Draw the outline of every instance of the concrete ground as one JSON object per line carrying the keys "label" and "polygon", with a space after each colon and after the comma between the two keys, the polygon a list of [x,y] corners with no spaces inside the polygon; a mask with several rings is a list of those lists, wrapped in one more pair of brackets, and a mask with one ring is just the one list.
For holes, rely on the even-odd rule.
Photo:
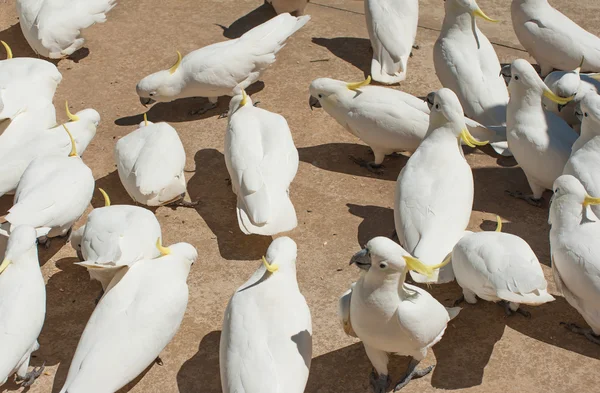
{"label": "concrete ground", "polygon": [[[359,270],[348,266],[349,258],[374,235],[390,236],[394,230],[392,209],[395,179],[408,157],[386,158],[384,176],[375,176],[351,162],[347,155],[370,158],[370,150],[321,110],[308,110],[308,84],[317,77],[330,77],[350,81],[362,80],[370,68],[370,46],[364,21],[362,0],[316,0],[306,8],[313,19],[290,40],[257,87],[251,90],[253,100],[261,100],[261,107],[287,117],[302,161],[291,191],[300,224],[290,235],[298,244],[298,281],[313,315],[314,351],[307,393],[367,393],[371,367],[361,343],[344,335],[336,316],[337,298],[359,277]],[[190,198],[201,200],[196,209],[156,209],[166,244],[185,240],[198,248],[200,256],[189,277],[190,299],[186,316],[179,332],[161,355],[164,366],[155,365],[121,392],[190,392],[220,393],[218,350],[223,311],[233,291],[251,275],[272,239],[240,233],[222,151],[226,121],[216,117],[227,109],[228,99],[221,99],[219,109],[198,117],[187,114],[205,102],[202,98],[152,106],[148,113],[149,121],[167,121],[177,129],[186,147]],[[97,134],[83,158],[93,170],[98,186],[106,189],[115,204],[132,203],[120,183],[112,156],[115,141],[137,127],[144,111],[135,92],[135,84],[146,74],[169,67],[176,60],[176,49],[185,54],[197,48],[237,36],[272,16],[271,8],[261,5],[262,0],[213,0],[193,1],[123,0],[110,12],[107,23],[86,30],[88,54],[77,62],[64,59],[57,64],[64,77],[54,100],[59,109],[67,98],[74,112],[89,106],[99,111],[103,118]],[[488,302],[466,306],[422,364],[438,364],[430,375],[410,383],[403,391],[424,393],[445,389],[468,392],[597,392],[600,348],[558,326],[560,321],[585,322],[559,295],[555,302],[529,310],[532,314],[530,321],[520,316],[505,318],[502,308]],[[86,271],[75,265],[75,254],[69,245],[56,240],[49,250],[40,249],[40,258],[48,295],[46,321],[32,365],[46,364],[46,373],[28,390],[32,393],[59,392],[66,377],[71,358],[94,305],[100,286],[89,281]],[[492,230],[497,213],[505,220],[504,231],[523,237],[530,244],[543,265],[552,293],[557,293],[550,271],[547,208],[535,208],[504,194],[505,189],[529,191],[522,171],[516,166],[499,166],[495,159],[477,151],[467,156],[475,177],[475,202],[469,230]],[[409,78],[398,87],[419,97],[441,87],[433,69],[432,50],[443,16],[442,0],[422,0],[417,42],[420,46],[409,63]],[[532,60],[521,48],[512,30],[508,0],[480,0],[480,6],[489,16],[502,20],[496,24],[478,21],[480,27],[495,45],[502,63],[521,57]],[[34,56],[21,34],[13,0],[0,0],[0,38],[12,46],[15,56]],[[553,4],[593,33],[600,33],[600,4],[594,1],[551,0]],[[446,306],[460,295],[459,287],[454,283],[429,289]],[[394,358],[391,369],[392,379],[398,379],[409,361],[405,358]],[[11,206],[10,197],[0,199],[1,215]],[[0,392],[19,390],[18,386],[8,382]],[[102,198],[97,192],[91,205],[102,206]],[[58,110],[59,121],[66,121],[65,114]]]}

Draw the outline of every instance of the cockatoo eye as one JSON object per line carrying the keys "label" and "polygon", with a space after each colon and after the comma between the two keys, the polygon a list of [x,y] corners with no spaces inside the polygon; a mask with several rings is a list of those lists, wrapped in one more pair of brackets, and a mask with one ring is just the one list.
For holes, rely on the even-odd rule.
{"label": "cockatoo eye", "polygon": [[588,117],[588,113],[586,111],[584,114],[585,117]]}
{"label": "cockatoo eye", "polygon": [[150,92],[149,95],[151,97],[155,96],[156,93],[154,92]]}
{"label": "cockatoo eye", "polygon": [[436,110],[439,110],[440,109],[440,105],[438,104],[436,104],[435,107]]}
{"label": "cockatoo eye", "polygon": [[519,76],[517,75],[515,75],[514,78],[515,80],[519,80]]}
{"label": "cockatoo eye", "polygon": [[382,263],[381,262],[379,266],[381,269],[385,269],[387,267],[387,263],[383,262]]}
{"label": "cockatoo eye", "polygon": [[318,94],[319,99],[320,98],[323,98],[322,94]]}

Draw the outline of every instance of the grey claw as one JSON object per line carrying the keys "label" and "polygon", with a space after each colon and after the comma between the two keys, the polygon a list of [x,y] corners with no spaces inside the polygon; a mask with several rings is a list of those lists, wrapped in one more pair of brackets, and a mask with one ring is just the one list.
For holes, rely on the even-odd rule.
{"label": "grey claw", "polygon": [[[30,372],[26,374],[25,378],[22,379],[23,383],[20,385],[23,387],[27,387],[31,386],[38,377],[41,376],[45,368],[45,363],[43,363],[41,367],[35,368]],[[17,382],[21,379],[17,377]]]}

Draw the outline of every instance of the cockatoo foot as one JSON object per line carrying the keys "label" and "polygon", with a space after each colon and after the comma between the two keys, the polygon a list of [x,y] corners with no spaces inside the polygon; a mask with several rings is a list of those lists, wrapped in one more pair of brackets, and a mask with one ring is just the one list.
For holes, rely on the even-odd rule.
{"label": "cockatoo foot", "polygon": [[385,167],[381,164],[376,164],[373,162],[367,162],[366,160],[354,157],[355,156],[349,156],[350,159],[354,162],[360,166],[365,168],[371,172],[378,175],[381,175],[385,172],[381,169]]}
{"label": "cockatoo foot", "polygon": [[21,378],[17,376],[17,382],[19,382],[23,381],[21,384],[22,387],[27,387],[31,386],[34,382],[43,372],[45,368],[45,362],[41,367],[35,368],[30,372],[26,374],[24,378],[21,379]]}
{"label": "cockatoo foot", "polygon": [[406,375],[397,383],[394,389],[394,392],[398,391],[404,387],[414,378],[419,378],[424,376],[430,373],[434,369],[435,365],[432,365],[420,370],[416,369],[417,365],[421,362],[411,358],[407,371]]}
{"label": "cockatoo foot", "polygon": [[154,362],[159,366],[163,366],[164,364],[161,358],[159,357],[157,357]]}
{"label": "cockatoo foot", "polygon": [[38,243],[41,245],[43,245],[45,249],[49,249],[51,245],[51,239],[46,236],[43,236],[38,239]]}
{"label": "cockatoo foot", "polygon": [[208,102],[207,103],[197,110],[191,111],[190,114],[191,116],[200,115],[201,115],[217,107],[218,105],[218,103],[214,103]]}
{"label": "cockatoo foot", "polygon": [[182,198],[180,200],[170,203],[167,206],[174,208],[179,207],[193,208],[197,206],[199,203],[199,201],[195,201],[193,202],[187,201]]}
{"label": "cockatoo foot", "polygon": [[600,337],[593,333],[594,332],[590,329],[583,328],[573,323],[569,323],[561,322],[560,325],[565,327],[566,329],[571,331],[571,332],[585,336],[588,340],[595,344],[600,345]]}
{"label": "cockatoo foot", "polygon": [[515,314],[519,314],[527,318],[531,318],[531,313],[520,308],[519,308],[515,311],[513,311],[510,307],[510,303],[506,301],[501,301],[497,303],[504,308],[505,313],[506,317],[509,317],[514,315]]}
{"label": "cockatoo foot", "polygon": [[531,205],[537,207],[542,207],[543,198],[534,198],[534,197],[530,195],[526,195],[518,191],[508,191],[507,189],[506,193],[512,197],[524,200]]}
{"label": "cockatoo foot", "polygon": [[420,45],[416,44],[412,45],[412,48],[415,49],[419,50],[420,49]]}
{"label": "cockatoo foot", "polygon": [[388,387],[391,381],[388,375],[378,375],[376,371],[372,370],[370,377],[370,383],[374,393],[386,393]]}

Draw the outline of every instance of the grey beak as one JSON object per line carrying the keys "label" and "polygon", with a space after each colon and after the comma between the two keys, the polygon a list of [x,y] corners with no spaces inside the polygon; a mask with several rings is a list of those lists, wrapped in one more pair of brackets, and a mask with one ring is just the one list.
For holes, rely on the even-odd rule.
{"label": "grey beak", "polygon": [[145,106],[146,107],[147,105],[155,103],[156,101],[148,97],[140,97],[139,99],[141,104]]}
{"label": "grey beak", "polygon": [[322,108],[320,101],[316,98],[312,96],[310,96],[309,101],[309,106],[312,112],[313,108]]}
{"label": "grey beak", "polygon": [[434,103],[436,92],[431,92],[427,95],[426,100],[426,101],[428,105],[429,109],[431,109]]}
{"label": "grey beak", "polygon": [[503,66],[501,69],[499,76],[502,76],[510,79],[512,75],[511,72],[511,65],[510,64]]}
{"label": "grey beak", "polygon": [[359,268],[363,270],[368,271],[371,266],[371,261],[368,249],[365,248],[353,256],[349,264],[351,265],[354,264]]}

